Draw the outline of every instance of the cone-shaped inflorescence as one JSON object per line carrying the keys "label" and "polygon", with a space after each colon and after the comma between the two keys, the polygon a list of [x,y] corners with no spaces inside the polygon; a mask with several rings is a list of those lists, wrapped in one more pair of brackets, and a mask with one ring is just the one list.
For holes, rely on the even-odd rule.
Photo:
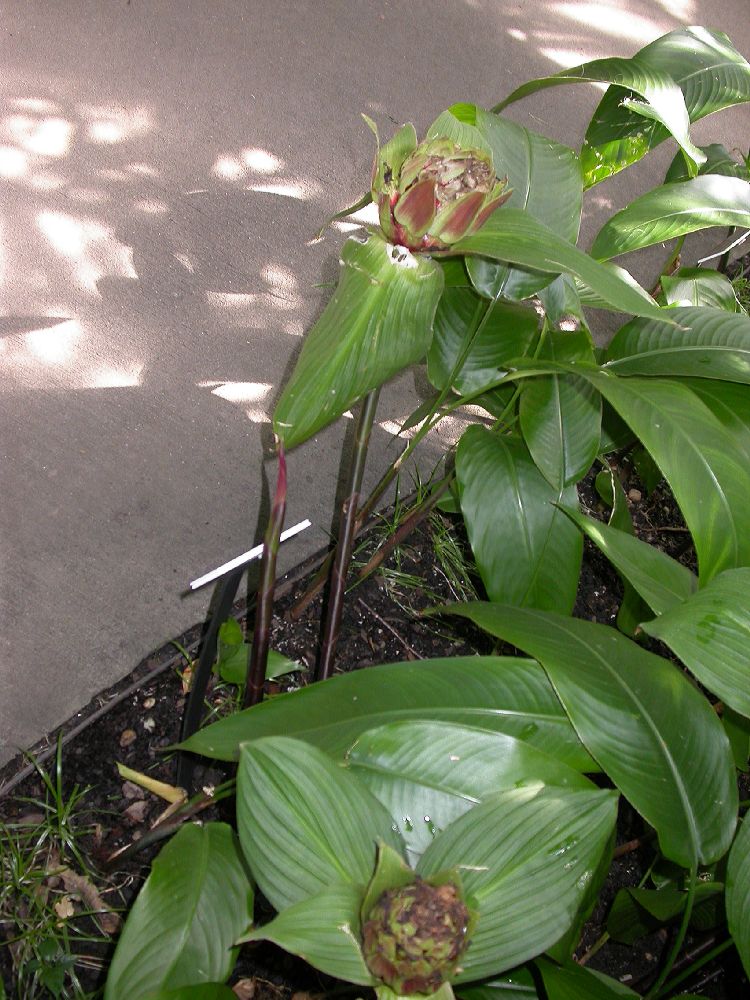
{"label": "cone-shaped inflorescence", "polygon": [[436,992],[454,973],[459,959],[468,944],[470,913],[463,901],[459,889],[451,883],[434,886],[418,878],[414,882],[398,889],[389,889],[379,897],[363,925],[363,952],[370,971],[399,995],[428,994]]}
{"label": "cone-shaped inflorescence", "polygon": [[506,179],[500,181],[495,174],[491,153],[478,149],[463,148],[444,136],[417,144],[412,126],[405,126],[396,137],[379,151],[374,168],[372,188],[373,201],[378,205],[380,226],[388,239],[413,251],[445,251],[465,236],[475,232],[510,195]]}

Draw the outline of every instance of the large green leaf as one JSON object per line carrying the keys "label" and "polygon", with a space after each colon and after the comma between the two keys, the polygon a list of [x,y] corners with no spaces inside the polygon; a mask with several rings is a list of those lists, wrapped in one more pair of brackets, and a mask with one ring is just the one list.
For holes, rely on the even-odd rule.
{"label": "large green leaf", "polygon": [[[685,911],[689,893],[684,889],[671,884],[657,889],[633,888],[620,889],[610,910],[606,925],[608,934],[615,940],[631,945],[640,938],[656,931]],[[724,890],[724,884],[712,881],[699,881],[695,888],[695,906],[692,912],[691,925],[696,926],[696,916],[700,921],[700,914],[708,915],[720,905]]]}
{"label": "large green leaf", "polygon": [[750,227],[750,182],[738,178],[704,175],[686,181],[667,184],[652,190],[636,199],[608,220],[596,236],[591,251],[592,256],[600,260],[660,243],[679,236],[715,226]]}
{"label": "large green leaf", "polygon": [[746,972],[750,975],[750,818],[746,817],[742,822],[729,856],[726,884],[726,905],[728,925]]}
{"label": "large green leaf", "polygon": [[624,578],[628,580],[656,615],[660,615],[687,600],[697,588],[697,580],[690,570],[656,547],[641,540],[629,533],[584,515],[578,509],[563,507],[564,511],[571,519],[597,546]]}
{"label": "large green leaf", "polygon": [[471,546],[487,592],[492,599],[521,606],[530,606],[570,613],[575,602],[582,552],[582,540],[575,528],[553,504],[561,502],[573,506],[577,501],[575,487],[552,488],[534,464],[523,441],[515,436],[501,436],[478,426],[472,426],[461,436],[456,455],[456,471],[462,512]]}
{"label": "large green leaf", "polygon": [[539,996],[531,974],[525,966],[517,970],[480,984],[471,984],[457,987],[455,994],[464,1000],[538,1000]]}
{"label": "large green leaf", "polygon": [[667,644],[702,684],[737,711],[750,719],[750,566],[726,571],[713,578],[707,585],[684,602],[673,607],[656,620],[642,624],[643,631]]}
{"label": "large green leaf", "polygon": [[236,994],[226,985],[219,983],[204,984],[179,987],[174,989],[168,987],[155,993],[149,993],[145,1000],[236,1000]]}
{"label": "large green leaf", "polygon": [[346,757],[350,768],[363,779],[372,792],[386,807],[398,826],[411,857],[415,859],[431,844],[435,836],[459,816],[495,792],[508,788],[542,784],[578,788],[591,788],[591,783],[578,772],[523,741],[508,735],[441,722],[413,721],[392,723],[363,733]]}
{"label": "large green leaf", "polygon": [[460,240],[453,248],[454,253],[473,254],[521,265],[554,274],[569,272],[597,294],[603,307],[635,315],[669,320],[643,289],[633,279],[625,281],[620,272],[593,258],[559,236],[524,210],[507,208],[503,206],[486,221],[477,232]]}
{"label": "large green leaf", "polygon": [[629,998],[637,999],[640,995],[616,980],[574,964],[561,967],[545,959],[539,959],[536,963],[541,973],[548,1000],[622,1000]]}
{"label": "large green leaf", "polygon": [[274,431],[289,448],[301,443],[344,412],[367,392],[381,385],[394,374],[423,357],[430,343],[434,313],[443,287],[442,269],[427,257],[417,257],[400,247],[394,248],[379,235],[371,234],[364,244],[353,238],[345,243],[342,254],[342,270],[338,287],[323,313],[305,339],[301,354],[274,412]]}
{"label": "large green leaf", "polygon": [[[673,78],[682,91],[691,123],[714,112],[750,100],[750,66],[724,33],[701,27],[687,27],[669,33],[655,40],[637,53],[639,62]],[[635,162],[669,136],[669,130],[656,121],[649,121],[632,109],[627,102],[632,93],[622,87],[612,86],[606,91],[589,124],[581,154],[586,187],[593,185]]]}
{"label": "large green leaf", "polygon": [[[520,424],[524,439],[536,466],[554,488],[563,489],[576,483],[588,472],[598,452],[601,433],[601,397],[590,383],[573,375],[548,375],[527,381],[523,387],[519,410]],[[595,363],[592,343],[586,332],[564,333],[553,330],[545,339],[541,357],[567,362]]]}
{"label": "large green leaf", "polygon": [[732,284],[726,276],[718,271],[704,268],[680,268],[674,275],[663,274],[659,280],[668,305],[706,306],[734,313],[742,312]]}
{"label": "large green leaf", "polygon": [[467,982],[508,970],[543,951],[561,937],[572,922],[616,820],[617,796],[610,791],[543,788],[535,796],[530,788],[498,792],[457,819],[434,840],[421,859],[416,871],[424,877],[458,866],[466,896],[475,900],[480,916],[455,982]]}
{"label": "large green leaf", "polygon": [[232,969],[236,958],[235,941],[251,924],[253,912],[253,891],[235,835],[229,826],[219,823],[209,823],[202,827],[191,824],[183,826],[161,851],[153,863],[151,871],[129,914],[110,966],[104,995],[106,1000],[139,1000],[162,989],[225,981]]}
{"label": "large green leaf", "polygon": [[[437,388],[444,389],[457,362],[465,354],[460,370],[451,384],[461,394],[472,393],[495,381],[505,371],[510,360],[526,354],[535,340],[540,320],[533,308],[509,303],[489,303],[470,288],[462,287],[449,287],[443,293],[435,317],[433,339],[427,356],[429,380]],[[478,330],[471,344],[467,345],[467,333],[477,315],[489,308],[490,312]]]}
{"label": "large green leaf", "polygon": [[[614,85],[620,96],[619,100],[641,121],[642,125],[658,124],[672,134],[686,154],[699,165],[706,157],[692,142],[689,135],[690,120],[682,91],[669,72],[658,67],[641,52],[629,59],[616,57],[595,60],[550,76],[533,80],[518,88],[493,110],[499,111],[515,101],[545,88],[570,83],[608,83]],[[588,158],[583,161],[584,175],[588,187],[593,181],[587,176],[591,169]],[[641,95],[646,105],[633,99],[633,94]],[[609,174],[595,177],[599,181]],[[594,118],[599,118],[599,108]],[[644,122],[644,115],[650,120]]]}
{"label": "large green leaf", "polygon": [[663,854],[688,868],[698,859],[707,865],[722,856],[731,842],[737,811],[737,791],[729,744],[719,721],[708,702],[674,664],[643,649],[608,626],[524,608],[477,602],[450,606],[445,610],[468,618],[492,634],[535,656],[544,665],[581,739],[621,791],[656,830]]}
{"label": "large green leaf", "polygon": [[750,471],[733,435],[700,400],[690,388],[677,382],[660,379],[636,378],[615,378],[607,375],[587,372],[586,374],[639,437],[667,479],[693,536],[698,556],[701,582],[705,583],[723,569],[750,564],[750,508],[746,502],[750,492]]}
{"label": "large green leaf", "polygon": [[260,889],[276,909],[280,910],[338,884],[365,887],[375,867],[376,845],[378,839],[403,852],[403,845],[388,812],[355,775],[346,772],[322,751],[298,740],[281,737],[270,737],[241,747],[237,784],[237,816],[239,836],[248,863]]}
{"label": "large green leaf", "polygon": [[325,889],[286,908],[270,922],[244,936],[242,941],[271,941],[286,951],[299,956],[314,967],[327,974],[348,982],[363,985],[374,985],[376,981],[367,968],[360,947],[360,908],[364,891],[362,887],[338,884]]}
{"label": "large green leaf", "polygon": [[746,461],[750,465],[750,386],[742,384],[700,378],[684,379],[684,384],[697,395],[731,436],[735,450],[742,453]]}
{"label": "large green leaf", "polygon": [[583,749],[543,670],[533,661],[515,658],[469,656],[384,665],[332,677],[324,684],[316,684],[264,702],[254,708],[235,713],[197,732],[181,746],[206,756],[229,761],[238,759],[240,743],[269,736],[284,735],[296,737],[341,757],[365,730],[393,721],[411,719],[425,719],[458,723],[514,735],[581,771],[598,769],[587,752]]}
{"label": "large green leaf", "polygon": [[[699,167],[698,175],[709,174],[707,173],[750,179],[747,163],[739,163],[723,145],[717,143],[699,147],[706,156],[706,161]],[[664,182],[668,183],[690,179],[691,174],[684,156],[680,150],[676,155],[666,173]]]}
{"label": "large green leaf", "polygon": [[631,321],[620,329],[608,347],[605,368],[623,375],[679,375],[750,383],[750,318],[742,314],[736,314],[709,307],[677,307],[670,313],[679,324],[679,329],[658,321],[637,319]]}

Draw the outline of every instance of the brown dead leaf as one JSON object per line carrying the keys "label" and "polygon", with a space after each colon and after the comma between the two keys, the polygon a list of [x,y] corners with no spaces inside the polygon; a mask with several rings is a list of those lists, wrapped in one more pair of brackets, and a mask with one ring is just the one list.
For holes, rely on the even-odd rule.
{"label": "brown dead leaf", "polygon": [[119,915],[111,909],[103,899],[98,889],[87,876],[79,874],[68,868],[64,868],[60,872],[66,891],[77,896],[89,910],[95,913],[99,924],[105,934],[112,935],[118,931],[122,920]]}
{"label": "brown dead leaf", "polygon": [[187,666],[183,671],[181,675],[182,690],[184,694],[188,694],[191,688],[193,671],[191,666]]}

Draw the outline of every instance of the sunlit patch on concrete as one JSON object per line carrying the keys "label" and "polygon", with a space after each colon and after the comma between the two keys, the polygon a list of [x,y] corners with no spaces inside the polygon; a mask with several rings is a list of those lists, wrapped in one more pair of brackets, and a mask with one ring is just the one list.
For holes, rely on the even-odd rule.
{"label": "sunlit patch on concrete", "polygon": [[507,33],[512,39],[519,41],[526,41],[527,37],[526,32],[519,29],[513,28],[508,28]]}
{"label": "sunlit patch on concrete", "polygon": [[82,333],[80,323],[74,319],[49,328],[32,331],[23,336],[24,343],[29,352],[37,359],[47,364],[58,364],[63,363],[69,359]]}
{"label": "sunlit patch on concrete", "polygon": [[291,336],[302,337],[305,332],[304,324],[300,321],[293,321],[286,321],[283,325],[284,332]]}
{"label": "sunlit patch on concrete", "polygon": [[277,264],[270,264],[264,266],[261,271],[261,275],[266,282],[274,289],[288,291],[296,290],[298,283],[297,277],[292,270]]}
{"label": "sunlit patch on concrete", "polygon": [[133,208],[138,211],[148,214],[163,214],[167,212],[170,207],[164,202],[153,199],[139,199],[133,203]]}
{"label": "sunlit patch on concrete", "polygon": [[662,34],[662,30],[658,24],[650,19],[639,16],[629,9],[624,9],[617,5],[609,3],[596,3],[566,2],[553,5],[553,15],[559,15],[586,26],[596,24],[598,30],[620,38],[627,38],[642,43],[647,43]]}
{"label": "sunlit patch on concrete", "polygon": [[[541,47],[539,50],[541,54],[556,64],[563,68],[570,68],[592,60],[596,57],[590,53],[569,49],[564,49]],[[607,84],[588,84],[602,90],[606,89]]]}
{"label": "sunlit patch on concrete", "polygon": [[71,200],[83,204],[102,204],[109,200],[109,196],[106,192],[99,189],[87,188],[69,188],[67,192],[67,197]]}
{"label": "sunlit patch on concrete", "polygon": [[276,172],[283,168],[284,164],[282,160],[265,150],[258,148],[250,148],[242,151],[241,158],[246,167],[253,171],[268,174]]}
{"label": "sunlit patch on concrete", "polygon": [[15,115],[6,119],[4,125],[16,143],[29,152],[53,158],[64,157],[68,152],[73,133],[73,125],[63,118],[49,118],[42,120],[25,115]]}
{"label": "sunlit patch on concrete", "polygon": [[28,154],[21,150],[14,147],[6,146],[0,146],[0,176],[9,179],[19,178],[27,173],[29,164],[29,159]]}
{"label": "sunlit patch on concrete", "polygon": [[66,183],[65,179],[58,175],[52,173],[45,172],[41,173],[34,173],[29,179],[29,184],[36,190],[49,192],[59,190],[64,187]]}
{"label": "sunlit patch on concrete", "polygon": [[229,402],[242,403],[255,403],[265,399],[273,387],[267,383],[243,382],[225,382],[206,381],[198,383],[200,388],[211,388],[211,393]]}
{"label": "sunlit patch on concrete", "polygon": [[229,180],[235,180],[244,176],[245,172],[243,166],[237,159],[227,156],[222,156],[217,159],[212,168],[212,173],[218,177]]}
{"label": "sunlit patch on concrete", "polygon": [[76,109],[82,120],[87,123],[87,135],[90,141],[100,144],[112,144],[122,142],[147,133],[154,128],[153,116],[149,110],[142,106],[101,105],[79,104]]}
{"label": "sunlit patch on concrete", "polygon": [[59,110],[57,105],[53,102],[47,99],[29,98],[17,98],[10,102],[13,107],[23,110],[40,114],[55,114]]}
{"label": "sunlit patch on concrete", "polygon": [[401,433],[400,429],[402,424],[392,420],[385,420],[378,423],[378,426],[387,433],[394,436],[399,436],[403,438],[410,438],[415,433],[416,427]]}
{"label": "sunlit patch on concrete", "polygon": [[275,184],[251,184],[246,187],[246,190],[262,193],[273,194],[298,200],[306,200],[313,196],[316,186],[306,183],[277,183]]}
{"label": "sunlit patch on concrete", "polygon": [[656,3],[663,8],[665,12],[679,19],[688,24],[695,24],[698,19],[694,0],[655,0]]}
{"label": "sunlit patch on concrete", "polygon": [[141,365],[131,369],[104,368],[91,372],[88,377],[88,388],[119,388],[136,387],[140,385],[143,366]]}
{"label": "sunlit patch on concrete", "polygon": [[159,171],[147,163],[141,162],[133,162],[128,165],[126,169],[131,173],[141,176],[156,177],[159,175]]}
{"label": "sunlit patch on concrete", "polygon": [[105,144],[113,144],[122,141],[125,137],[125,131],[121,125],[115,122],[109,121],[99,121],[90,125],[88,131],[89,138],[96,143]]}
{"label": "sunlit patch on concrete", "polygon": [[132,248],[117,240],[112,229],[94,221],[59,212],[43,211],[37,215],[37,224],[53,249],[72,263],[74,281],[84,290],[95,293],[97,289],[97,282],[106,275],[133,279],[137,277],[133,263]]}

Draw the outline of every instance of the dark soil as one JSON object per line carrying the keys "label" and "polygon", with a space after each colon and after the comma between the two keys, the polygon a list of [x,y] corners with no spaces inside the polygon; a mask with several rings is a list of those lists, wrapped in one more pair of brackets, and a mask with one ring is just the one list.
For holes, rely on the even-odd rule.
{"label": "dark soil", "polygon": [[[143,837],[166,804],[121,779],[115,761],[169,783],[175,782],[176,758],[164,749],[178,740],[185,699],[185,658],[171,645],[151,656],[128,678],[98,698],[64,727],[63,778],[67,793],[76,785],[89,789],[76,815],[81,847],[91,867],[90,879],[107,905],[123,912],[134,898],[160,843],[105,868],[115,852]],[[447,621],[420,620],[419,612],[438,601],[460,599],[436,559],[428,528],[422,528],[386,562],[386,569],[349,591],[336,664],[339,672],[364,668],[373,663],[490,651],[487,637],[459,619]],[[328,984],[310,968],[269,945],[246,946],[232,981],[244,980],[245,993],[237,986],[238,995],[261,1000],[288,1000],[296,993],[325,993]],[[609,907],[621,887],[637,885],[653,859],[653,844],[641,818],[623,801],[616,835],[621,855],[615,859],[594,914],[585,929],[577,957],[583,956],[602,936]],[[321,602],[319,597],[296,619],[290,612],[310,580],[310,572],[287,584],[274,621],[272,646],[301,664],[300,672],[268,685],[268,694],[310,683],[318,642]],[[648,494],[626,460],[619,467],[637,533],[688,564],[695,558],[686,532],[668,490],[662,484]],[[667,927],[630,947],[610,941],[590,958],[590,966],[606,972],[644,993],[673,934]],[[587,542],[575,615],[612,625],[622,597],[622,585],[603,556]],[[37,773],[22,759],[0,771],[0,823],[33,826],[40,822],[45,792]],[[116,933],[106,934],[88,916],[68,916],[69,928],[95,937],[71,949],[87,956],[75,969],[85,992],[69,996],[93,995],[102,985]],[[748,986],[732,949],[719,961],[708,964],[681,988],[714,1000],[739,1000]],[[214,680],[207,696],[207,712],[214,716],[233,710],[234,690]],[[685,948],[700,955],[727,936],[722,926],[690,936]],[[9,998],[19,996],[14,985],[13,947],[0,948],[0,968]],[[580,486],[582,503],[597,517],[607,514],[589,480]],[[82,906],[57,875],[43,883],[51,900],[67,891],[79,911]],[[189,656],[195,655],[202,631],[198,626],[179,639]],[[224,774],[210,771],[199,775],[201,784],[220,782]],[[54,741],[36,749],[37,756],[54,751]],[[0,943],[13,932],[0,923]],[[369,554],[379,532],[374,531],[365,547]],[[202,816],[222,815],[222,804]],[[482,593],[477,579],[465,581]],[[42,765],[51,770],[53,756]]]}

